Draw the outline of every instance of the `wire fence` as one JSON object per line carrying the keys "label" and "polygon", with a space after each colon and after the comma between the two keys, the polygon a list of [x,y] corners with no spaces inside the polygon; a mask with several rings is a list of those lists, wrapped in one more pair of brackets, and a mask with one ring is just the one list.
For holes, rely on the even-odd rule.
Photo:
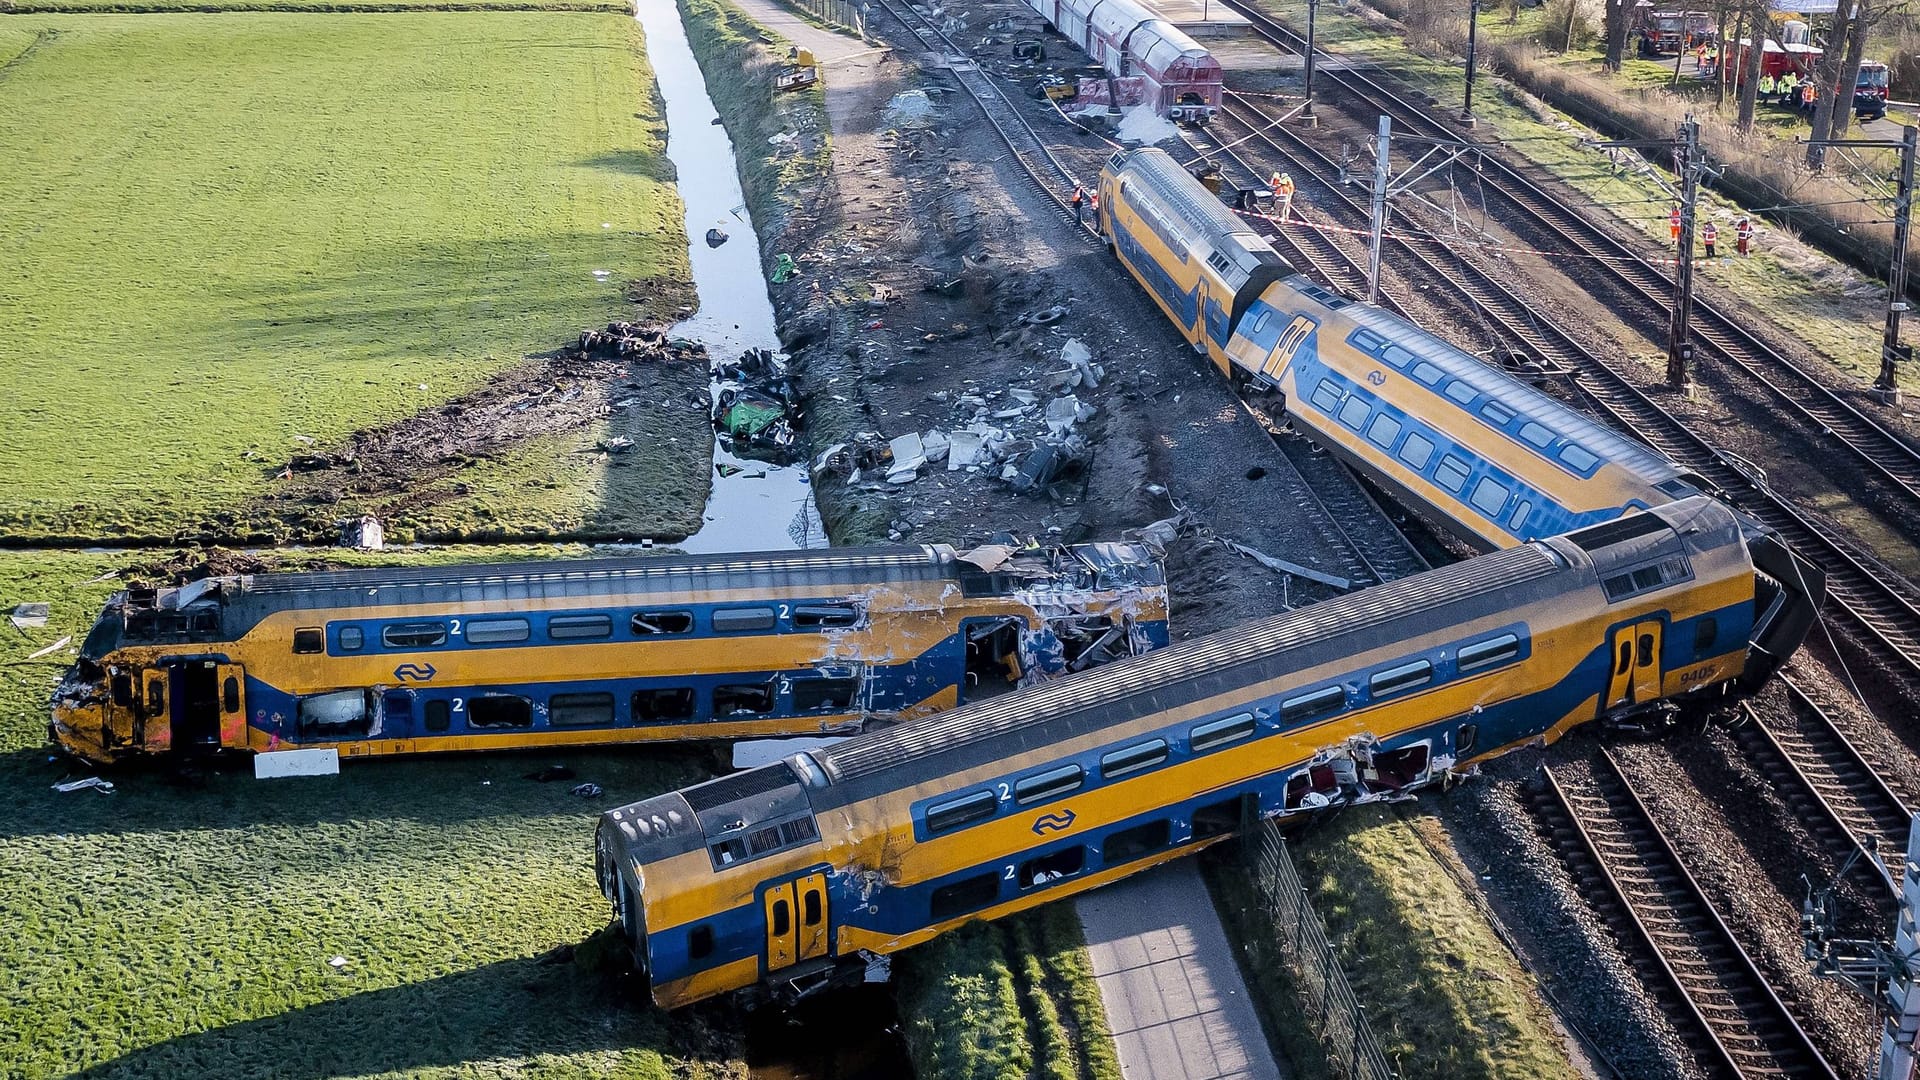
{"label": "wire fence", "polygon": [[851,30],[864,40],[866,36],[866,21],[865,0],[783,0],[789,5],[814,17],[822,22]]}
{"label": "wire fence", "polygon": [[1273,963],[1289,974],[1302,1014],[1313,1022],[1331,1075],[1342,1080],[1395,1080],[1395,1075],[1342,970],[1297,873],[1277,824],[1266,818],[1245,840],[1245,850],[1264,911],[1278,932],[1271,942],[1256,942],[1256,951],[1270,953],[1260,960]]}

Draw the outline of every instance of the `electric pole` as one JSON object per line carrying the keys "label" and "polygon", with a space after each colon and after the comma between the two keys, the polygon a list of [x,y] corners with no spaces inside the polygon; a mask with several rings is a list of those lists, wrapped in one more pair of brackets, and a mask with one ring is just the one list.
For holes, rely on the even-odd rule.
{"label": "electric pole", "polygon": [[1306,43],[1304,58],[1304,106],[1301,116],[1313,127],[1317,120],[1314,111],[1313,87],[1315,71],[1315,26],[1319,0],[1308,0],[1308,13]]}
{"label": "electric pole", "polygon": [[1473,91],[1476,69],[1477,17],[1479,10],[1479,0],[1469,0],[1469,37],[1466,57],[1464,102],[1460,122],[1469,126],[1476,125],[1472,110]]}
{"label": "electric pole", "polygon": [[1900,342],[1901,317],[1906,310],[1907,251],[1916,169],[1916,148],[1920,141],[1920,129],[1907,125],[1900,141],[1867,139],[1809,140],[1809,145],[1817,148],[1842,147],[1897,150],[1901,155],[1893,206],[1893,253],[1889,269],[1887,297],[1879,373],[1873,385],[1874,393],[1886,404],[1897,404],[1901,396],[1896,377],[1897,363],[1912,361],[1913,348]]}
{"label": "electric pole", "polygon": [[1384,114],[1379,117],[1371,211],[1372,227],[1369,253],[1367,302],[1374,303],[1378,300],[1383,237],[1387,226],[1390,153],[1390,118]]}
{"label": "electric pole", "polygon": [[1690,339],[1690,319],[1693,297],[1693,246],[1700,173],[1703,165],[1699,143],[1699,124],[1689,112],[1681,124],[1676,148],[1677,168],[1681,180],[1680,225],[1676,256],[1675,293],[1670,316],[1668,351],[1668,382],[1671,387],[1691,396],[1693,389],[1691,375],[1694,347]]}

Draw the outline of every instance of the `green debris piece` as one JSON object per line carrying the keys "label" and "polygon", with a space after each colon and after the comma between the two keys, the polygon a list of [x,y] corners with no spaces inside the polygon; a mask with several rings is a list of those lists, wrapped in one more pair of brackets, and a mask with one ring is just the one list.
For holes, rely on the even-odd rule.
{"label": "green debris piece", "polygon": [[771,277],[772,284],[783,284],[791,278],[798,270],[797,265],[790,254],[780,253],[776,258]]}
{"label": "green debris piece", "polygon": [[721,426],[728,434],[738,437],[751,437],[784,417],[785,409],[776,402],[742,398],[726,408],[721,417]]}

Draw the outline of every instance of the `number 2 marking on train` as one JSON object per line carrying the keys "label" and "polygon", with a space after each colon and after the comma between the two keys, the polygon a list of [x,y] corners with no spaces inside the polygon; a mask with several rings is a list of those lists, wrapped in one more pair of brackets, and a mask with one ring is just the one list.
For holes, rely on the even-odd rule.
{"label": "number 2 marking on train", "polygon": [[1004,782],[996,784],[998,791],[998,796],[1000,801],[1007,801],[1011,796],[1009,785]]}
{"label": "number 2 marking on train", "polygon": [[451,630],[450,632],[452,636],[459,636],[461,633],[462,620],[456,618],[451,620]]}
{"label": "number 2 marking on train", "polygon": [[453,698],[451,707],[452,711],[457,713],[464,712],[464,698],[457,697]]}

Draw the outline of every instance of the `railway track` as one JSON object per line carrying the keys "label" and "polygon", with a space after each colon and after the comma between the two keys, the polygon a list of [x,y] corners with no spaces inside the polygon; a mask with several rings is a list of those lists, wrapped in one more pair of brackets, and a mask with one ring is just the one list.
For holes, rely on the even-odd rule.
{"label": "railway track", "polygon": [[904,0],[876,0],[927,52],[938,57],[942,67],[951,72],[1019,164],[1030,186],[1074,226],[1074,234],[1092,248],[1101,246],[1097,236],[1085,225],[1077,222],[1068,195],[1079,182],[1072,172],[1053,154],[988,73],[981,69],[968,52]]}
{"label": "railway track", "polygon": [[[1383,248],[1399,260],[1411,279],[1445,281],[1459,291],[1482,319],[1496,327],[1552,369],[1576,371],[1575,384],[1613,423],[1690,469],[1827,571],[1829,594],[1861,633],[1870,650],[1920,680],[1920,609],[1901,587],[1897,576],[1846,539],[1810,519],[1766,487],[1745,462],[1716,448],[1653,400],[1605,360],[1553,323],[1537,318],[1530,303],[1470,261],[1461,258],[1438,241],[1388,235]],[[1344,210],[1343,219],[1356,228],[1369,221],[1369,210],[1339,183],[1339,165],[1235,95],[1230,96],[1221,114],[1247,131],[1249,142],[1285,159],[1298,184],[1303,178],[1325,195],[1315,205]],[[1357,258],[1329,240],[1320,245],[1326,258],[1336,253],[1352,273],[1361,272]]]}
{"label": "railway track", "polygon": [[1535,816],[1593,907],[1604,917],[1705,1073],[1726,1077],[1839,1078],[1737,939],[1642,803],[1610,753],[1601,748],[1586,783],[1563,771],[1545,769],[1532,797]]}
{"label": "railway track", "polygon": [[[1861,411],[1817,376],[1743,328],[1735,319],[1696,295],[1692,328],[1706,352],[1737,371],[1818,436],[1830,436],[1882,478],[1901,502],[1920,509],[1920,451]],[[1642,315],[1667,320],[1673,288],[1673,279],[1607,230],[1593,223],[1511,164],[1490,153],[1483,153],[1482,184],[1571,250],[1595,252],[1595,262],[1642,304]],[[1364,73],[1338,63],[1321,68],[1317,74],[1373,105],[1406,131],[1457,140],[1461,135]],[[1298,55],[1306,44],[1299,35],[1244,0],[1222,0],[1224,4],[1247,18],[1256,32],[1273,43]]]}

